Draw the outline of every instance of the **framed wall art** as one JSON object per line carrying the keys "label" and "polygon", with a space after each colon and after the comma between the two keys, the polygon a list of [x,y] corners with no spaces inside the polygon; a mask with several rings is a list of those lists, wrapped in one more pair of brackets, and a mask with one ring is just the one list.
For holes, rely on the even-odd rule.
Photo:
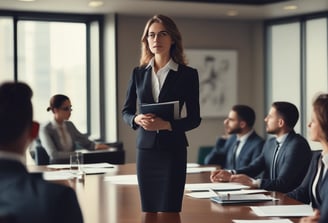
{"label": "framed wall art", "polygon": [[199,74],[201,116],[205,118],[226,117],[232,106],[236,103],[237,99],[237,50],[219,50],[197,49],[186,49],[185,52],[188,65],[197,69]]}

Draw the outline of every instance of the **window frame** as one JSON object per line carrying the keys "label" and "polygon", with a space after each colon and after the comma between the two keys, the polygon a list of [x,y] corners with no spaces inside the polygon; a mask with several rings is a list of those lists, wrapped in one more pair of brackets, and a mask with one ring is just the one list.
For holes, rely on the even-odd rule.
{"label": "window frame", "polygon": [[[14,49],[13,56],[13,81],[18,81],[18,68],[17,39],[18,41],[17,32],[17,25],[18,21],[31,21],[54,22],[84,23],[86,26],[86,70],[87,96],[86,94],[87,115],[86,119],[87,131],[85,134],[89,136],[92,135],[94,140],[105,141],[105,129],[104,122],[105,124],[104,103],[104,97],[102,96],[104,92],[104,84],[102,80],[104,79],[103,58],[104,58],[102,49],[103,47],[102,37],[103,35],[104,15],[100,14],[79,14],[57,13],[34,12],[18,11],[8,11],[0,10],[0,17],[8,17],[13,19],[13,51]],[[97,61],[98,71],[97,78],[99,81],[98,91],[96,94],[98,98],[96,98],[99,102],[99,119],[96,125],[91,120],[91,101],[94,97],[91,91],[91,83],[93,78],[91,74],[91,53],[92,49],[91,36],[91,25],[95,23],[98,23],[98,30],[99,34],[97,42],[98,43],[96,51],[98,54],[99,61]],[[96,126],[98,134],[94,135],[92,129]]]}
{"label": "window frame", "polygon": [[[265,90],[264,94],[265,96],[264,111],[267,111],[271,104],[272,94],[273,90],[269,80],[273,77],[271,72],[272,66],[272,57],[271,59],[272,47],[271,30],[272,26],[298,22],[300,25],[300,64],[300,112],[300,132],[303,136],[307,136],[307,118],[309,114],[307,114],[308,109],[307,108],[311,106],[311,102],[307,101],[307,71],[306,67],[307,61],[306,43],[307,41],[306,37],[307,33],[306,26],[307,21],[324,18],[328,20],[328,12],[320,12],[318,13],[310,14],[269,20],[264,21],[264,51],[265,59],[264,72],[265,76],[264,81]],[[328,49],[326,49],[327,53],[328,55]],[[327,89],[328,91],[328,84]],[[327,41],[328,44],[328,38]]]}

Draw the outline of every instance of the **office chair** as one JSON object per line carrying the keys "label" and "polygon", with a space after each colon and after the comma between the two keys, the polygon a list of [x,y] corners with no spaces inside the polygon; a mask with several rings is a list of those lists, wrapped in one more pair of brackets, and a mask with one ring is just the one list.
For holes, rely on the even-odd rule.
{"label": "office chair", "polygon": [[30,151],[30,153],[36,164],[37,165],[48,165],[50,161],[49,157],[46,151],[42,145],[40,139],[38,138],[36,139],[35,139],[31,146]]}

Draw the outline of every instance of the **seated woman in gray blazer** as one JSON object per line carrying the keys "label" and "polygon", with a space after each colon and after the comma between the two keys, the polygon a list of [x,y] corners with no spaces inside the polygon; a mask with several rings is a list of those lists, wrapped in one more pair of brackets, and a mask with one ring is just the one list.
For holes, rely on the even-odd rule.
{"label": "seated woman in gray blazer", "polygon": [[50,101],[50,105],[47,109],[47,111],[51,111],[54,115],[54,119],[41,127],[39,135],[40,140],[42,145],[45,149],[49,155],[50,163],[65,163],[69,162],[69,157],[71,152],[75,151],[79,147],[89,150],[102,149],[106,149],[109,147],[104,144],[98,144],[88,139],[88,137],[81,133],[69,119],[71,115],[72,107],[70,100],[66,95],[58,94],[51,97]]}

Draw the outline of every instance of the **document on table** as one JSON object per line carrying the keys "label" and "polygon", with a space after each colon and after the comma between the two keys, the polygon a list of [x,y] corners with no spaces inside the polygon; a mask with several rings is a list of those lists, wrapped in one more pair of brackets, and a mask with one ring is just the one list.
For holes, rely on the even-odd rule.
{"label": "document on table", "polygon": [[74,173],[69,170],[59,170],[57,171],[44,171],[42,175],[44,180],[54,181],[57,180],[65,180],[74,179],[76,177]]}
{"label": "document on table", "polygon": [[[84,173],[88,175],[93,174],[101,174],[111,172],[115,172],[117,169],[117,165],[113,165],[108,163],[94,163],[90,164],[82,164],[81,166],[83,170]],[[70,171],[70,164],[52,164],[47,166],[48,168],[53,169],[59,170],[63,172],[66,170]],[[56,171],[48,171],[54,173],[47,173],[47,176],[45,177],[50,177],[51,179],[53,175],[54,178],[57,173],[58,177],[63,174],[63,173]]]}
{"label": "document on table", "polygon": [[251,194],[237,195],[239,194],[233,195],[227,194],[227,195],[211,197],[211,201],[221,204],[237,204],[242,203],[259,202],[270,201],[274,200],[274,198],[270,196],[262,194]]}
{"label": "document on table", "polygon": [[288,219],[278,219],[262,220],[238,220],[236,219],[232,221],[235,223],[292,223],[292,221]]}
{"label": "document on table", "polygon": [[190,191],[209,191],[209,189],[211,189],[215,191],[222,191],[239,190],[248,188],[250,187],[237,183],[227,182],[225,183],[202,183],[186,184],[185,186],[185,190]]}
{"label": "document on table", "polygon": [[241,189],[243,190],[228,191],[224,191],[218,192],[216,193],[220,196],[225,196],[229,194],[232,195],[238,195],[247,194],[251,194],[264,193],[269,191],[262,189]]}
{"label": "document on table", "polygon": [[106,176],[104,179],[104,181],[110,182],[114,184],[132,185],[136,185],[138,184],[137,177],[136,175],[116,175],[114,176]]}
{"label": "document on table", "polygon": [[95,174],[112,173],[117,171],[117,169],[115,168],[99,167],[83,167],[82,169],[85,174],[90,175]]}
{"label": "document on table", "polygon": [[201,191],[199,192],[194,192],[186,193],[185,195],[195,198],[203,199],[207,199],[217,195],[214,191],[214,193],[211,191]]}
{"label": "document on table", "polygon": [[198,167],[201,165],[197,163],[187,163],[187,168],[193,168]]}
{"label": "document on table", "polygon": [[186,193],[186,195],[195,198],[201,198],[199,199],[210,198],[216,196],[218,196],[230,194],[230,195],[235,194],[248,194],[263,193],[268,191],[261,189],[243,189],[241,190],[227,191],[215,192],[212,190],[206,191],[194,192]]}
{"label": "document on table", "polygon": [[311,206],[309,205],[274,205],[270,206],[251,206],[251,208],[254,212],[257,215],[263,217],[263,216],[274,217],[293,217],[312,216],[313,214],[313,210]]}
{"label": "document on table", "polygon": [[210,172],[216,170],[216,167],[190,167],[188,168],[187,168],[186,172],[189,173],[197,173],[206,172]]}
{"label": "document on table", "polygon": [[[82,167],[85,168],[114,168],[117,166],[112,164],[111,164],[103,162],[104,163],[96,163],[86,164],[82,164]],[[46,168],[57,169],[70,169],[70,164],[51,164],[46,166],[48,167]]]}

